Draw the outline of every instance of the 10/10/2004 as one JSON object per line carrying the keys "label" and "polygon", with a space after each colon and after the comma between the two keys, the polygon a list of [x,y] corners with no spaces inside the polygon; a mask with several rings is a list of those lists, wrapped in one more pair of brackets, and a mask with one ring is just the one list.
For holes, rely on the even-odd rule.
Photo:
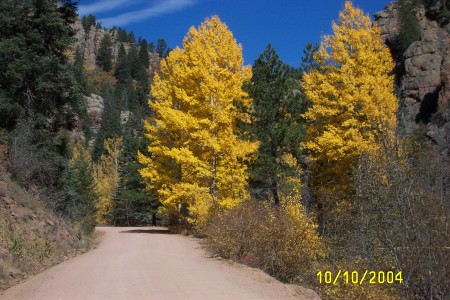
{"label": "10/10/2004", "polygon": [[392,284],[396,283],[400,284],[403,282],[402,273],[401,271],[396,272],[392,271],[375,271],[365,270],[364,273],[357,271],[346,271],[340,270],[336,273],[329,271],[320,271],[316,274],[320,284],[331,284],[335,285],[339,283],[350,284],[362,284],[366,282],[370,284]]}

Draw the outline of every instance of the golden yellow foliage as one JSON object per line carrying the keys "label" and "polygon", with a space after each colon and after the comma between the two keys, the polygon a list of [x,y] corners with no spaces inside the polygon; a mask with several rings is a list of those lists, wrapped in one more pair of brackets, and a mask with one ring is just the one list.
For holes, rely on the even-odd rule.
{"label": "golden yellow foliage", "polygon": [[234,107],[233,100],[242,100],[245,105],[250,105],[251,101],[242,89],[242,84],[251,79],[251,69],[243,65],[242,50],[227,27],[216,15],[202,23],[198,29],[192,27],[185,38],[182,49],[178,48],[172,51],[166,59],[161,62],[161,75],[156,75],[150,91],[156,100],[148,102],[154,114],[154,120],[145,123],[146,135],[151,142],[149,149],[150,158],[139,152],[139,160],[145,167],[139,171],[150,188],[156,189],[163,205],[175,207],[180,203],[188,207],[193,222],[202,223],[212,208],[231,208],[247,197],[246,188],[247,184],[246,167],[244,159],[258,148],[256,144],[239,139],[234,132],[237,118],[245,118]]}
{"label": "golden yellow foliage", "polygon": [[320,69],[312,71],[304,76],[302,83],[308,98],[313,105],[303,116],[312,123],[307,127],[309,139],[305,143],[305,147],[310,151],[312,159],[327,163],[337,161],[345,161],[363,153],[376,150],[387,132],[393,132],[396,126],[397,101],[394,92],[394,78],[391,74],[394,64],[389,51],[382,43],[379,28],[372,26],[369,16],[364,15],[361,10],[352,6],[351,2],[347,0],[344,10],[340,13],[338,25],[333,23],[334,35],[325,37],[316,58],[321,64]]}
{"label": "golden yellow foliage", "polygon": [[99,201],[96,206],[97,210],[96,219],[98,224],[109,224],[111,215],[113,208],[113,204],[112,199],[118,187],[120,178],[118,170],[119,164],[119,157],[121,152],[122,142],[122,138],[111,138],[104,141],[104,147],[107,153],[108,154],[102,154],[98,162],[95,167],[95,176],[97,183],[97,188],[99,195]]}
{"label": "golden yellow foliage", "polygon": [[308,151],[312,164],[313,175],[310,182],[315,194],[317,215],[320,221],[322,234],[329,238],[328,242],[332,245],[334,254],[338,257],[346,253],[346,245],[356,226],[353,220],[356,208],[350,195],[355,191],[351,181],[353,168],[361,155],[381,152],[382,145],[393,142],[397,123],[397,100],[394,94],[394,79],[392,73],[394,65],[390,52],[382,43],[379,28],[372,26],[370,18],[348,1],[339,16],[338,24],[333,23],[334,34],[325,37],[315,58],[319,67],[304,75],[302,85],[305,93],[312,105],[303,116],[307,121],[307,137],[303,145]]}

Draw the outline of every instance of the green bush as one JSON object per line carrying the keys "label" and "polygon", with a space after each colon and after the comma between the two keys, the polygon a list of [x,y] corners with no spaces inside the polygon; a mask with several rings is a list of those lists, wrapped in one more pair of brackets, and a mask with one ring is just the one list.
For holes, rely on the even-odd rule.
{"label": "green bush", "polygon": [[397,41],[397,51],[402,55],[410,45],[414,42],[419,40],[421,36],[421,32],[420,25],[415,13],[415,8],[419,5],[415,1],[405,0],[399,0],[399,16],[400,26],[399,33]]}
{"label": "green bush", "polygon": [[15,259],[19,259],[23,258],[24,254],[25,254],[24,239],[23,231],[17,231],[19,232],[14,232],[10,237],[10,241],[11,243],[9,249],[10,253],[12,253]]}

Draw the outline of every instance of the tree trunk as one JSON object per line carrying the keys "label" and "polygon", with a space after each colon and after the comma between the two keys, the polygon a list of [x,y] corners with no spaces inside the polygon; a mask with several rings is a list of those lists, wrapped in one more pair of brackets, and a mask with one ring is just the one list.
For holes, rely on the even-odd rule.
{"label": "tree trunk", "polygon": [[277,182],[275,181],[273,181],[271,187],[271,191],[273,196],[274,202],[275,205],[278,206],[280,205],[280,201],[277,188]]}

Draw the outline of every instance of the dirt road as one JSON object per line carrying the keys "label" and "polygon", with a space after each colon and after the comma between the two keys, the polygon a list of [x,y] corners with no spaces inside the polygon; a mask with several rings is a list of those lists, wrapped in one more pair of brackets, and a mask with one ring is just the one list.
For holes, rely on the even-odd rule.
{"label": "dirt road", "polygon": [[97,228],[105,233],[97,249],[54,267],[0,294],[0,299],[12,299],[16,300],[29,299],[49,300],[58,299],[75,299],[79,300],[100,299],[110,300],[121,299],[227,299],[311,299],[310,291],[290,285],[284,285],[258,270],[208,257],[196,239],[168,233],[165,228],[146,227],[148,228]]}

